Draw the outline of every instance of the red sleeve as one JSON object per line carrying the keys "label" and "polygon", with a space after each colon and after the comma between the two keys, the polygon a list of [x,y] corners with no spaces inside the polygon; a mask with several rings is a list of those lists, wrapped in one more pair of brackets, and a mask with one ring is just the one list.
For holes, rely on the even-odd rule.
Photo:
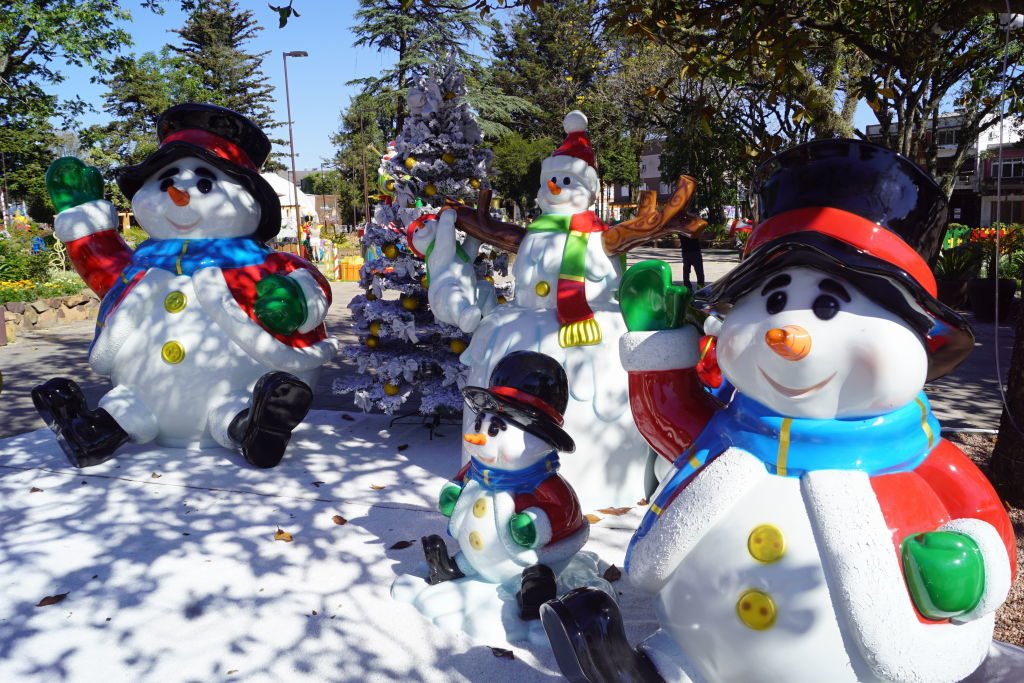
{"label": "red sleeve", "polygon": [[693,367],[681,369],[635,372],[628,373],[630,406],[639,431],[658,454],[671,461],[690,446],[711,418],[717,407],[712,398],[704,390]]}
{"label": "red sleeve", "polygon": [[583,527],[584,521],[579,501],[573,490],[561,476],[556,474],[543,481],[532,493],[515,494],[515,511],[520,512],[530,507],[540,508],[548,517],[552,528],[552,537],[549,543],[557,541],[572,535]]}
{"label": "red sleeve", "polygon": [[1014,530],[1005,507],[988,479],[957,446],[943,439],[925,461],[916,470],[928,483],[943,502],[952,518],[970,518],[982,520],[992,525],[1000,535],[1006,547],[1011,566],[1011,584],[1016,574],[1017,551]]}
{"label": "red sleeve", "polygon": [[[270,275],[285,275],[299,269],[309,271],[326,295],[329,307],[332,301],[332,295],[329,282],[315,267],[297,256],[282,252],[271,252],[263,263],[247,267],[227,269],[223,271],[225,280],[237,304],[255,323],[260,324],[255,314],[256,285],[259,280]],[[326,324],[321,324],[309,332],[286,335],[267,332],[283,343],[299,348],[311,346],[327,338]]]}
{"label": "red sleeve", "polygon": [[70,259],[76,270],[90,289],[102,298],[113,286],[119,276],[131,262],[132,250],[124,241],[115,229],[105,230],[70,241],[65,244]]}
{"label": "red sleeve", "polygon": [[465,484],[465,480],[467,476],[470,466],[470,462],[467,461],[460,469],[457,474],[450,480],[461,485]]}

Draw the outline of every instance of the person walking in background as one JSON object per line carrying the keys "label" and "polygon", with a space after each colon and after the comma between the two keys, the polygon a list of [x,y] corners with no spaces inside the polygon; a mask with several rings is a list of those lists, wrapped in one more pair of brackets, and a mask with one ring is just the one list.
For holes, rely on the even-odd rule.
{"label": "person walking in background", "polygon": [[698,288],[704,287],[705,281],[700,238],[701,229],[694,233],[680,233],[681,249],[683,268],[683,278],[685,286],[692,291],[690,272],[693,268],[697,280]]}

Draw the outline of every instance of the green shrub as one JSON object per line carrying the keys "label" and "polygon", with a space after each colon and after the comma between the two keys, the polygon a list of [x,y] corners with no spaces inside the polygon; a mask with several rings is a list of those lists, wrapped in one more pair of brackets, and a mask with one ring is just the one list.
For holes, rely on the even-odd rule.
{"label": "green shrub", "polygon": [[31,249],[31,235],[26,238],[24,234],[12,235],[10,239],[0,239],[0,280],[11,281],[30,280],[34,282],[45,282],[49,267],[49,256],[47,252],[32,254]]}
{"label": "green shrub", "polygon": [[943,250],[937,260],[934,272],[937,277],[948,279],[968,279],[978,277],[983,263],[984,253],[974,245],[969,243],[965,243],[960,246]]}

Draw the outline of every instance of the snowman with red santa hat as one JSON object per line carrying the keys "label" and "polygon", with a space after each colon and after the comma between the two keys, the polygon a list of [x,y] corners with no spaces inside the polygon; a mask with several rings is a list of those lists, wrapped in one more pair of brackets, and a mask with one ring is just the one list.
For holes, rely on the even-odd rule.
{"label": "snowman with red santa hat", "polygon": [[[696,186],[692,178],[680,178],[679,188],[663,212],[655,212],[655,194],[644,195],[639,216],[614,226],[605,225],[593,210],[600,188],[594,152],[587,131],[588,120],[581,111],[572,111],[564,117],[565,140],[542,164],[537,202],[542,214],[526,228],[496,220],[488,214],[490,191],[482,191],[476,210],[466,207],[448,208],[409,237],[419,252],[425,253],[431,275],[428,298],[437,317],[474,335],[460,360],[469,367],[467,383],[482,386],[505,355],[520,350],[536,351],[556,359],[567,372],[570,395],[565,415],[566,427],[589,458],[564,464],[565,476],[576,490],[585,509],[632,504],[643,496],[647,449],[627,409],[627,378],[618,361],[617,341],[626,330],[618,309],[617,294],[625,251],[664,232],[680,230],[700,221],[681,213]],[[470,259],[457,258],[455,228],[468,234],[463,246],[485,242],[516,254],[513,267],[514,299],[500,306],[493,296],[485,296],[475,279]],[[476,417],[468,408],[464,413],[464,428],[468,431]],[[674,217],[687,218],[669,227]]]}
{"label": "snowman with red santa hat", "polygon": [[219,446],[240,451],[249,463],[271,468],[281,460],[292,431],[307,413],[319,368],[337,353],[337,342],[328,337],[324,321],[331,298],[330,285],[311,264],[291,254],[274,252],[264,244],[278,233],[281,218],[279,198],[258,171],[272,149],[266,136],[253,122],[233,111],[212,105],[189,103],[169,108],[157,121],[160,148],[140,164],[122,169],[117,180],[149,238],[133,250],[118,235],[116,209],[102,198],[102,182],[97,171],[70,157],[56,161],[47,172],[47,185],[59,211],[55,219],[55,234],[67,247],[72,263],[89,286],[103,298],[88,361],[95,372],[111,378],[114,387],[90,410],[77,384],[69,378],[54,378],[32,390],[33,402],[72,464],[81,468],[108,460],[126,442],[159,444],[174,447]]}
{"label": "snowman with red santa hat", "polygon": [[[575,591],[542,607],[542,618],[563,672],[573,681],[958,681],[972,674],[990,654],[995,610],[1006,597],[1017,566],[1014,532],[1002,504],[982,472],[957,448],[942,437],[921,385],[950,371],[970,353],[974,337],[963,317],[937,300],[935,279],[927,263],[938,251],[947,206],[940,188],[910,160],[879,146],[851,140],[821,140],[786,150],[758,169],[753,186],[759,217],[740,267],[697,295],[696,305],[712,316],[704,327],[717,338],[700,340],[697,329],[678,320],[689,293],[671,283],[666,263],[640,263],[623,277],[623,311],[631,330],[622,340],[622,360],[630,375],[631,407],[649,442],[674,464],[630,543],[626,565],[631,583],[653,596],[661,628],[635,650],[627,643],[617,608],[598,592]],[[718,369],[733,397],[717,409],[697,386],[697,375],[715,382]],[[986,669],[981,680],[1011,680]],[[707,362],[713,350],[719,368]]]}

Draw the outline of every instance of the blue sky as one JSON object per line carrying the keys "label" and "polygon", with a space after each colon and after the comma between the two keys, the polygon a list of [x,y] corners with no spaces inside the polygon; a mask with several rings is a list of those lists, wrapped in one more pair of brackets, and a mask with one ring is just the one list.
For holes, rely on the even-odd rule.
{"label": "blue sky", "polygon": [[[295,4],[302,17],[291,19],[284,29],[277,28],[277,14],[269,10],[267,0],[238,0],[239,8],[251,10],[264,29],[246,48],[251,53],[270,51],[264,58],[262,69],[278,93],[275,109],[276,120],[287,122],[282,52],[303,50],[309,53],[309,58],[288,58],[288,74],[294,133],[297,170],[317,169],[323,160],[332,156],[331,134],[339,127],[339,114],[359,89],[355,86],[346,86],[346,81],[378,74],[393,63],[394,52],[352,47],[355,37],[351,31],[358,4],[357,0],[300,0]],[[159,50],[176,36],[168,31],[182,26],[185,17],[177,0],[163,0],[166,13],[159,15],[140,7],[136,1],[128,0],[124,3],[132,12],[132,21],[123,27],[134,37],[134,45],[125,47],[123,52],[140,53]],[[68,79],[59,87],[58,94],[67,98],[78,93],[98,110],[82,117],[81,125],[104,122],[109,118],[101,111],[103,87],[90,82],[91,71],[66,67],[61,69]],[[863,102],[855,118],[855,125],[860,129],[875,119]],[[287,128],[282,127],[272,132],[274,136],[287,140]],[[287,144],[277,150],[287,154]],[[283,5],[287,0],[269,3]]]}
{"label": "blue sky", "polygon": [[[295,4],[302,17],[291,19],[285,28],[278,29],[277,14],[268,9],[268,0],[238,0],[239,8],[251,10],[264,29],[246,48],[251,53],[270,51],[264,58],[262,69],[278,93],[274,108],[277,120],[287,122],[282,56],[282,52],[303,50],[309,53],[309,58],[288,58],[288,79],[294,131],[297,170],[318,168],[322,160],[333,155],[329,136],[338,129],[340,112],[357,92],[359,87],[344,85],[349,80],[378,74],[392,63],[394,53],[352,47],[355,38],[350,29],[358,3],[354,0],[301,0]],[[177,0],[164,0],[165,14],[158,15],[141,7],[133,0],[123,3],[132,12],[132,22],[124,27],[133,36],[135,44],[125,48],[124,52],[140,53],[159,50],[177,36],[168,32],[183,25],[184,17]],[[89,82],[92,72],[68,67],[61,69],[67,77],[57,93],[63,96],[79,94],[99,111],[82,117],[81,124],[104,122],[109,118],[101,111],[103,87]],[[287,127],[273,130],[273,136],[287,140]],[[288,152],[287,144],[277,151]],[[269,4],[282,5],[288,1],[273,2]]]}

